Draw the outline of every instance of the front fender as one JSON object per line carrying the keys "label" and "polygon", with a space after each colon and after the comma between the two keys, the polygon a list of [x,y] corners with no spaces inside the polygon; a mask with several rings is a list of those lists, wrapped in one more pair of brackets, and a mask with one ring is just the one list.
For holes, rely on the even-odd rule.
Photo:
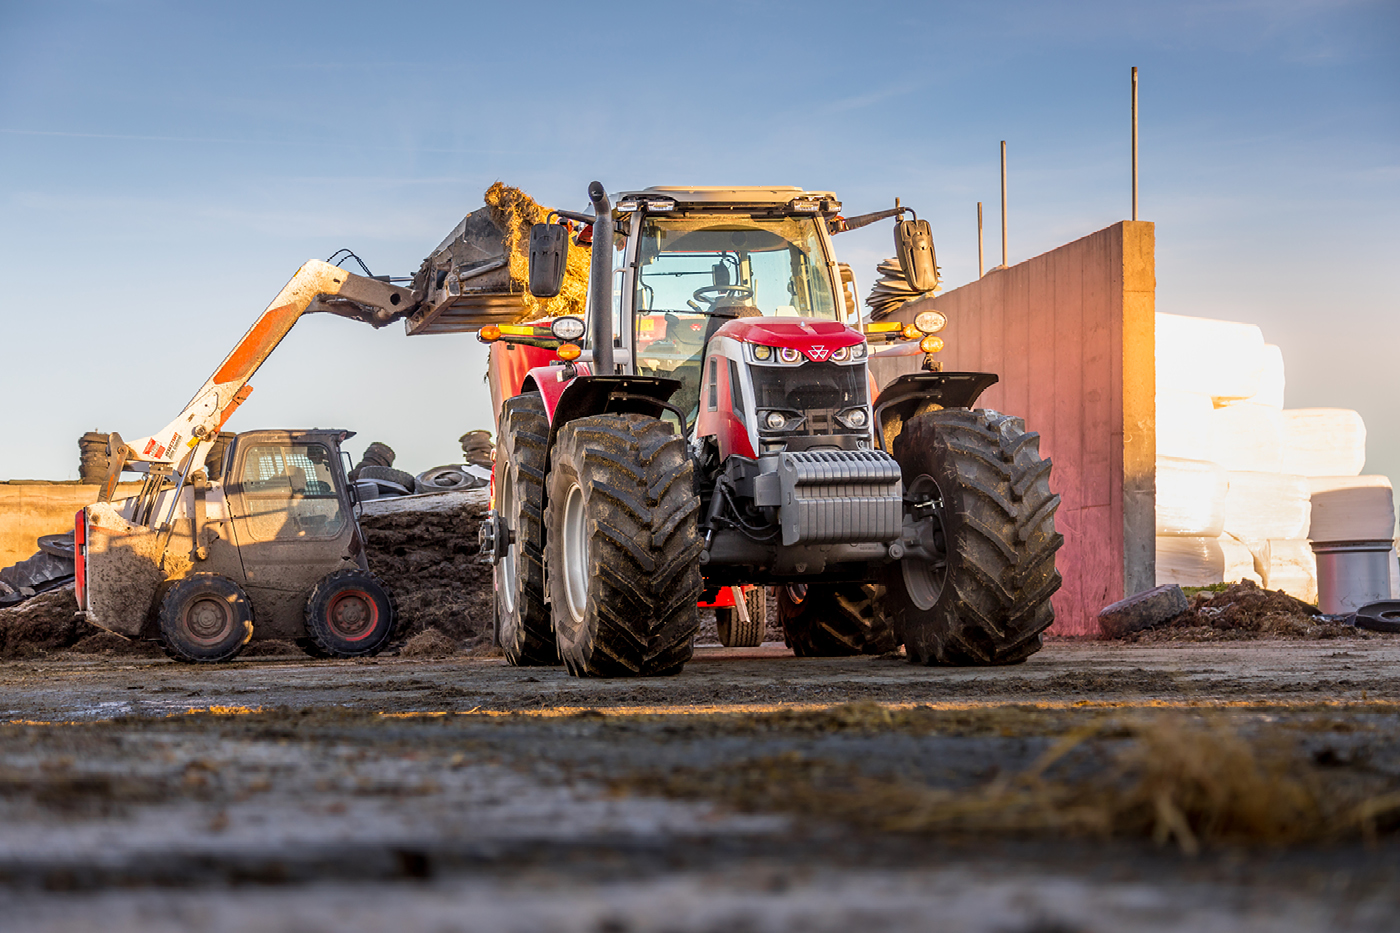
{"label": "front fender", "polygon": [[550,416],[550,432],[548,448],[551,453],[559,428],[577,418],[606,413],[640,413],[661,417],[667,409],[675,412],[684,426],[684,416],[669,403],[670,396],[682,386],[679,380],[657,377],[629,375],[594,376],[580,373],[578,377],[564,383],[553,406],[545,399]]}
{"label": "front fender", "polygon": [[932,372],[903,375],[891,382],[876,398],[873,407],[876,439],[888,453],[891,449],[893,438],[898,435],[904,422],[932,406],[939,408],[971,408],[983,392],[1000,380],[996,374],[972,372]]}
{"label": "front fender", "polygon": [[553,423],[559,402],[566,390],[577,378],[590,376],[590,370],[587,364],[580,363],[571,368],[562,364],[555,363],[530,369],[522,385],[521,392],[538,391],[542,397],[548,419]]}

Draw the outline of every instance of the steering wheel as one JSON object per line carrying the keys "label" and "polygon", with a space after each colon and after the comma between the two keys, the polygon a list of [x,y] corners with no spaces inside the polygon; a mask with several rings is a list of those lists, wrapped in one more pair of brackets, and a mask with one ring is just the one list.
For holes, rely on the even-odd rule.
{"label": "steering wheel", "polygon": [[723,297],[729,297],[741,300],[752,299],[754,292],[751,287],[740,285],[708,285],[693,291],[693,299],[706,301],[712,304]]}

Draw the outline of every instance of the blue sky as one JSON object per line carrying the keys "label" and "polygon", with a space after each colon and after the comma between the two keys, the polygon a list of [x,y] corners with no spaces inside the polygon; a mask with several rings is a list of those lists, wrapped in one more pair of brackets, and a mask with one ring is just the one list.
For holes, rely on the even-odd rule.
{"label": "blue sky", "polygon": [[[897,195],[932,221],[948,288],[976,277],[975,202],[987,204],[989,266],[997,261],[998,141],[1009,141],[1011,260],[1017,262],[1129,216],[1128,74],[1141,68],[1141,218],[1157,222],[1158,310],[1255,322],[1285,351],[1289,407],[1334,406],[1361,410],[1370,432],[1368,470],[1400,479],[1396,274],[1400,262],[1400,3],[1390,2],[754,3],[629,4],[20,2],[0,0],[0,433],[0,478],[75,478],[78,434],[96,428],[139,437],[167,423],[301,262],[350,246],[378,273],[407,274],[498,178],[559,206],[583,207],[586,182],[597,177],[613,190],[652,184],[790,184],[837,191],[851,213],[883,208]],[[492,423],[481,349],[472,337],[410,338],[325,316],[306,318],[252,382],[257,390],[229,427],[344,426],[360,431],[350,449],[383,439],[413,472],[460,459],[457,435]],[[837,243],[866,289],[889,250],[887,224],[844,236]]]}

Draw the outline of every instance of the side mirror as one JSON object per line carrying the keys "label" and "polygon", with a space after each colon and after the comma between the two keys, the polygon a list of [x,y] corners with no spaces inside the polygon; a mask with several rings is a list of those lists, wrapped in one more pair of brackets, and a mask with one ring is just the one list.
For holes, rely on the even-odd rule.
{"label": "side mirror", "polygon": [[897,223],[895,229],[895,250],[901,270],[910,287],[919,292],[932,291],[939,283],[933,239],[928,221],[916,219]]}
{"label": "side mirror", "polygon": [[545,224],[532,225],[530,237],[528,285],[530,293],[537,298],[554,298],[561,292],[566,267],[569,236],[568,228],[560,224]]}

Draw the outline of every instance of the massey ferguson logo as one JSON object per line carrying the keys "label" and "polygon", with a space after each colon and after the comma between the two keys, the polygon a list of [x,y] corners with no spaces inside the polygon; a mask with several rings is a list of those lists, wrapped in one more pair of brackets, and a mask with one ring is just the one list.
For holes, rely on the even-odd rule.
{"label": "massey ferguson logo", "polygon": [[827,346],[814,345],[807,349],[806,354],[810,359],[820,362],[826,360],[831,351]]}

